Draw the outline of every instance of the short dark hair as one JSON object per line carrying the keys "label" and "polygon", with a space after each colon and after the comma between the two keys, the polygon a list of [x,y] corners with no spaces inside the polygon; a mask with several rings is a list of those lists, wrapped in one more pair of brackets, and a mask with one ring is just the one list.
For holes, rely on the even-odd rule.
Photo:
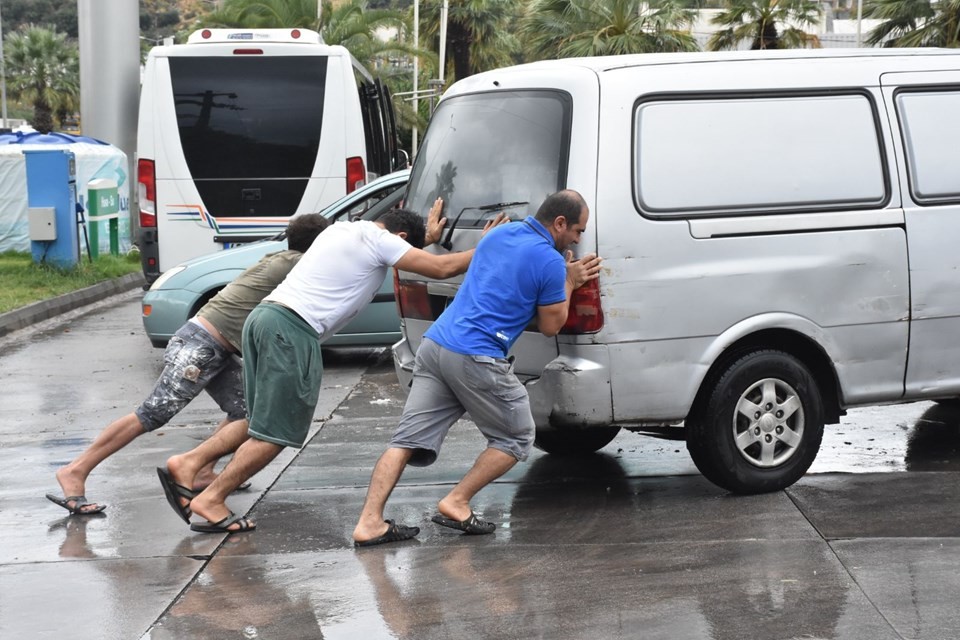
{"label": "short dark hair", "polygon": [[587,206],[585,200],[577,191],[567,189],[555,193],[547,197],[541,205],[534,218],[548,226],[557,216],[563,216],[569,225],[577,224],[583,211]]}
{"label": "short dark hair", "polygon": [[406,231],[406,241],[415,248],[422,249],[425,243],[426,231],[424,220],[419,214],[405,209],[389,209],[375,220],[383,225],[388,232],[395,234]]}
{"label": "short dark hair", "polygon": [[288,244],[288,248],[295,251],[304,252],[309,248],[315,239],[322,231],[328,227],[330,223],[324,216],[318,213],[313,213],[309,214],[305,214],[294,217],[289,223],[286,230]]}

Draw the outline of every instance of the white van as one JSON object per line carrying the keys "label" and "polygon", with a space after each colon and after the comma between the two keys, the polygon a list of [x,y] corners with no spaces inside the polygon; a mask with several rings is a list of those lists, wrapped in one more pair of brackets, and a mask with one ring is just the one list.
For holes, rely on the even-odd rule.
{"label": "white van", "polygon": [[[515,370],[525,379],[538,428],[537,445],[549,452],[593,451],[609,443],[619,429],[684,424],[688,451],[705,477],[731,491],[749,493],[781,489],[800,479],[817,455],[825,423],[837,423],[848,407],[958,397],[960,387],[960,51],[926,49],[662,54],[549,61],[485,72],[454,84],[439,103],[412,171],[406,199],[411,210],[427,211],[437,195],[447,201],[446,247],[461,251],[477,244],[483,220],[503,209],[516,219],[533,214],[546,195],[568,186],[581,192],[592,212],[578,252],[596,252],[605,259],[597,286],[577,291],[567,328],[555,339],[528,330],[514,346]],[[401,272],[397,286],[405,338],[393,348],[400,382],[410,382],[415,349],[458,286]]]}
{"label": "white van", "polygon": [[394,114],[389,92],[379,80],[374,80],[344,47],[323,45],[319,33],[301,29],[271,29],[251,30],[205,29],[190,35],[187,44],[155,47],[147,57],[141,90],[137,145],[142,261],[148,283],[172,265],[220,249],[272,235],[285,227],[291,215],[319,211],[374,176],[389,173],[406,162],[398,151]]}

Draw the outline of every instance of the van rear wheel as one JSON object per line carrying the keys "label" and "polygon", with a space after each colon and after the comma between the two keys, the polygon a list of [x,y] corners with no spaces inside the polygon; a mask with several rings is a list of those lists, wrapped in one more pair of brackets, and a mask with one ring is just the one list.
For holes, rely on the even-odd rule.
{"label": "van rear wheel", "polygon": [[620,431],[620,427],[595,427],[582,429],[536,430],[535,446],[549,454],[562,455],[581,455],[594,453],[611,442]]}
{"label": "van rear wheel", "polygon": [[734,361],[717,377],[704,405],[696,410],[687,421],[687,448],[695,464],[706,478],[723,488],[736,493],[751,494],[781,490],[793,484],[808,470],[819,450],[824,428],[823,405],[819,388],[806,366],[790,354],[773,350],[763,350],[747,354]]}

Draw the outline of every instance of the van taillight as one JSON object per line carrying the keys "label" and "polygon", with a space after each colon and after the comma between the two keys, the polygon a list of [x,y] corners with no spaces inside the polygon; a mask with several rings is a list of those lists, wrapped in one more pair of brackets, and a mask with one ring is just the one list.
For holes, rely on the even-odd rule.
{"label": "van taillight", "polygon": [[394,287],[395,297],[398,309],[398,313],[401,318],[408,318],[422,320],[434,320],[430,307],[426,283],[418,282],[400,281],[398,274],[394,269]]}
{"label": "van taillight", "polygon": [[359,157],[351,157],[346,159],[346,193],[351,193],[366,182],[366,174],[363,159]]}
{"label": "van taillight", "polygon": [[603,327],[603,316],[600,299],[599,279],[593,279],[573,292],[567,320],[560,332],[564,334],[574,334],[595,333]]}
{"label": "van taillight", "polygon": [[156,228],[156,205],[155,182],[155,164],[153,160],[139,159],[137,167],[138,179],[139,222],[141,228]]}

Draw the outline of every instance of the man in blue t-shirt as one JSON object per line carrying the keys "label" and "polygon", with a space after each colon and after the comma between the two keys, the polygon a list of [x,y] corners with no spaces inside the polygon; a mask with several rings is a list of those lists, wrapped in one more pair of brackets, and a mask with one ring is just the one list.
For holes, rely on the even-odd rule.
{"label": "man in blue t-shirt", "polygon": [[599,275],[600,259],[592,253],[575,262],[567,246],[578,243],[590,217],[586,203],[578,192],[566,189],[548,197],[535,215],[522,222],[495,227],[481,239],[462,286],[451,304],[425,334],[417,353],[412,387],[389,449],[380,457],[373,473],[363,509],[353,535],[356,546],[367,546],[411,538],[420,532],[417,527],[394,527],[382,517],[386,502],[407,464],[424,467],[435,462],[443,440],[450,427],[467,411],[489,443],[465,477],[440,501],[433,522],[471,534],[491,534],[497,525],[477,518],[469,502],[478,491],[527,457],[534,442],[535,427],[526,390],[513,372],[512,361],[506,358],[511,346],[535,317],[539,332],[551,338],[565,325],[572,291]]}

